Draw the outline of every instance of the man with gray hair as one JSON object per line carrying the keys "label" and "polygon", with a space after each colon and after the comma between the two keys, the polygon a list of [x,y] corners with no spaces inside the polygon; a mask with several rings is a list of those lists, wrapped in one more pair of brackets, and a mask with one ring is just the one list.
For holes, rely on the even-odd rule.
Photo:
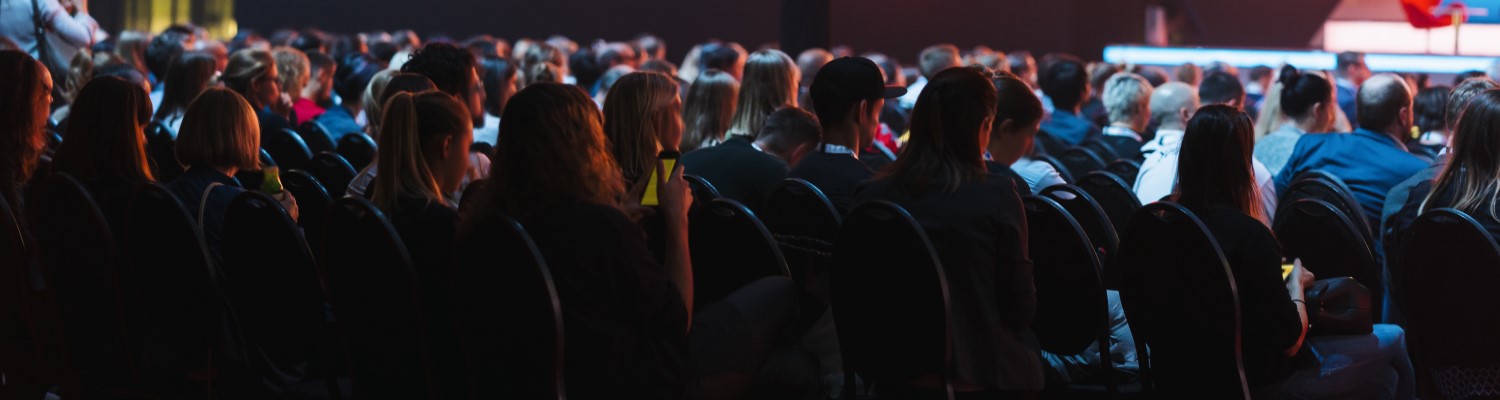
{"label": "man with gray hair", "polygon": [[[1143,205],[1158,201],[1176,192],[1178,155],[1187,124],[1201,103],[1196,88],[1181,82],[1170,82],[1156,88],[1150,99],[1151,117],[1159,123],[1156,136],[1141,149],[1144,159],[1133,189]],[[1268,217],[1273,217],[1277,202],[1276,188],[1272,183],[1273,175],[1258,161],[1252,159],[1254,178],[1260,189],[1262,202]]]}
{"label": "man with gray hair", "polygon": [[1102,136],[1086,147],[1097,149],[1107,149],[1111,154],[1103,156],[1140,162],[1142,158],[1141,149],[1143,138],[1142,134],[1150,122],[1150,105],[1153,89],[1149,82],[1137,74],[1121,71],[1110,76],[1104,85],[1100,98],[1107,113],[1109,125],[1102,128]]}
{"label": "man with gray hair", "polygon": [[1384,203],[1391,189],[1428,166],[1428,163],[1409,153],[1404,144],[1413,123],[1413,96],[1404,79],[1393,74],[1380,74],[1372,77],[1359,87],[1357,94],[1357,130],[1348,134],[1305,135],[1299,139],[1284,169],[1277,174],[1275,182],[1278,189],[1286,189],[1302,172],[1322,170],[1340,178],[1349,186],[1353,196],[1359,202],[1369,226],[1378,226]]}

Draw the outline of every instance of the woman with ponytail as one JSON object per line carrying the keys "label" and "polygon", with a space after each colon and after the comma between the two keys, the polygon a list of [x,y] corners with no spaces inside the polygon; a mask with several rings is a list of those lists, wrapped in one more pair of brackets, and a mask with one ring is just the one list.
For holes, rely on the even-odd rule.
{"label": "woman with ponytail", "polygon": [[1264,164],[1269,171],[1275,174],[1282,170],[1301,136],[1308,133],[1324,133],[1333,131],[1337,112],[1337,103],[1332,84],[1319,73],[1302,73],[1292,66],[1284,66],[1277,82],[1280,87],[1280,92],[1277,100],[1282,113],[1284,123],[1257,141],[1254,147],[1254,158]]}
{"label": "woman with ponytail", "polygon": [[[473,131],[472,122],[466,107],[452,96],[434,89],[417,93],[397,93],[390,98],[382,114],[377,170],[369,197],[387,216],[403,242],[421,280],[428,317],[435,327],[448,327],[449,264],[459,219],[454,194],[458,192],[469,164],[469,152]],[[447,338],[452,333],[440,328],[430,332],[438,338]],[[446,357],[453,355],[452,349],[444,348],[435,352]],[[436,346],[445,346],[446,340],[438,340]]]}

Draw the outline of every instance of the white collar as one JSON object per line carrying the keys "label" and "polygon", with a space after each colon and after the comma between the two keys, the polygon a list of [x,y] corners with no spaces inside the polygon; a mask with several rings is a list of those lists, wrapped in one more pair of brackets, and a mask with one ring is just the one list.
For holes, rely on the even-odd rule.
{"label": "white collar", "polygon": [[847,154],[857,159],[858,159],[858,153],[849,148],[841,145],[824,143],[822,146],[823,152],[829,154]]}
{"label": "white collar", "polygon": [[1129,137],[1134,139],[1138,142],[1142,141],[1141,135],[1129,128],[1116,126],[1110,125],[1112,126],[1106,126],[1101,129],[1102,135],[1110,136]]}

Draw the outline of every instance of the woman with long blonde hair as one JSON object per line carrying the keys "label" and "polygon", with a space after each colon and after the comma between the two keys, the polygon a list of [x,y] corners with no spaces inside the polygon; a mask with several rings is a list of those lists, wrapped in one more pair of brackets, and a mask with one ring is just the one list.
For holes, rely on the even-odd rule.
{"label": "woman with long blonde hair", "polygon": [[[798,84],[800,80],[800,73],[794,61],[786,54],[778,50],[769,49],[754,52],[746,60],[735,113],[727,135],[746,136],[753,140],[764,126],[767,117],[779,107],[797,107]],[[722,141],[723,137],[714,137],[715,142]]]}
{"label": "woman with long blonde hair", "polygon": [[650,176],[660,152],[664,150],[677,150],[683,133],[683,124],[680,116],[681,104],[678,85],[675,80],[661,73],[649,72],[636,72],[624,76],[611,88],[603,107],[605,133],[610,142],[613,155],[626,182],[632,183]]}

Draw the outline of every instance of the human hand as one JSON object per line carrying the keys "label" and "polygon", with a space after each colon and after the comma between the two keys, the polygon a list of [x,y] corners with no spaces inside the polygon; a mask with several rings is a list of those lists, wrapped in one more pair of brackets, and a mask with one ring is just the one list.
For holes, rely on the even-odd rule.
{"label": "human hand", "polygon": [[675,218],[686,226],[687,214],[694,200],[689,185],[682,177],[684,169],[683,164],[677,163],[669,175],[664,174],[663,165],[658,161],[657,168],[658,186],[658,198],[660,202],[660,209],[670,224]]}
{"label": "human hand", "polygon": [[1294,260],[1294,267],[1292,273],[1293,277],[1297,280],[1300,286],[1304,288],[1310,287],[1316,279],[1315,275],[1302,266],[1300,259]]}

